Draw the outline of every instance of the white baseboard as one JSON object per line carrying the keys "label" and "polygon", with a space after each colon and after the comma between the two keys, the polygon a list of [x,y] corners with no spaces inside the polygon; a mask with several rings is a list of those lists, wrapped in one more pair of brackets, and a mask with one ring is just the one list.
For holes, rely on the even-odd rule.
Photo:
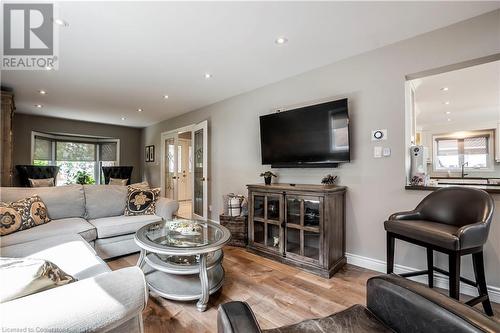
{"label": "white baseboard", "polygon": [[[350,264],[383,273],[386,273],[386,262],[381,260],[361,256],[354,254],[346,253],[347,261]],[[440,288],[448,290],[448,277],[442,274],[435,272],[434,275],[434,286]],[[500,287],[488,286],[488,291],[491,302],[500,303]],[[477,289],[467,284],[461,283],[460,286],[460,292],[467,295],[474,296],[478,296]],[[417,271],[418,269],[396,264],[394,268],[395,273],[399,274]],[[422,283],[427,284],[427,276],[424,275],[412,277],[411,279]]]}

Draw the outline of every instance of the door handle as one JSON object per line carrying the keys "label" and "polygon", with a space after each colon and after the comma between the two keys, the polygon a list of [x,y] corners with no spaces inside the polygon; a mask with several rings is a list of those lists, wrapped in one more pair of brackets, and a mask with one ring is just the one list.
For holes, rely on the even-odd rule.
{"label": "door handle", "polygon": [[178,178],[176,176],[172,176],[172,180],[173,178],[174,180]]}
{"label": "door handle", "polygon": [[207,178],[203,177],[199,180],[204,181],[206,181],[206,179]]}

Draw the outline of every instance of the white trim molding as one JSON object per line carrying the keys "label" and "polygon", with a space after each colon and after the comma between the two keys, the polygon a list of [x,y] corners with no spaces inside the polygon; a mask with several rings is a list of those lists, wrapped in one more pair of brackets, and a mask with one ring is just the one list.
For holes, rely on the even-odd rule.
{"label": "white trim molding", "polygon": [[[354,254],[346,253],[347,263],[356,266],[384,273],[386,273],[386,262],[381,260],[361,256]],[[448,290],[448,277],[442,274],[435,272],[434,275],[434,287],[440,288]],[[488,291],[491,302],[500,303],[500,287],[488,286]],[[477,289],[467,284],[461,283],[460,286],[460,293],[472,296],[477,296]],[[419,269],[396,264],[394,267],[394,272],[398,274],[418,271]],[[410,278],[413,280],[427,285],[427,275],[422,275]]]}

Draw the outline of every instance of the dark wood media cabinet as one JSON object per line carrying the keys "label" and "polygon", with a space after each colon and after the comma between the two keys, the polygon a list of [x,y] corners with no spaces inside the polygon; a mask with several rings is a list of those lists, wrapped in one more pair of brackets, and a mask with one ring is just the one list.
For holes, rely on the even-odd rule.
{"label": "dark wood media cabinet", "polygon": [[340,186],[273,184],[269,185],[259,184],[257,185],[247,185],[249,194],[248,243],[248,249],[252,252],[288,264],[296,266],[323,277],[329,278],[346,263],[345,250],[345,197],[346,187]]}

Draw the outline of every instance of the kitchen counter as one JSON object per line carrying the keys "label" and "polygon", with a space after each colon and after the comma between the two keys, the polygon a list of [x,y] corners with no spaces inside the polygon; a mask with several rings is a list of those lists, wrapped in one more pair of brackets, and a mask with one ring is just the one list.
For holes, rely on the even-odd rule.
{"label": "kitchen counter", "polygon": [[440,188],[453,187],[467,187],[480,189],[484,190],[489,193],[498,194],[500,194],[500,186],[496,185],[480,185],[460,184],[439,184],[434,186],[416,185],[406,185],[405,188],[407,190],[413,190],[430,191],[434,191]]}

